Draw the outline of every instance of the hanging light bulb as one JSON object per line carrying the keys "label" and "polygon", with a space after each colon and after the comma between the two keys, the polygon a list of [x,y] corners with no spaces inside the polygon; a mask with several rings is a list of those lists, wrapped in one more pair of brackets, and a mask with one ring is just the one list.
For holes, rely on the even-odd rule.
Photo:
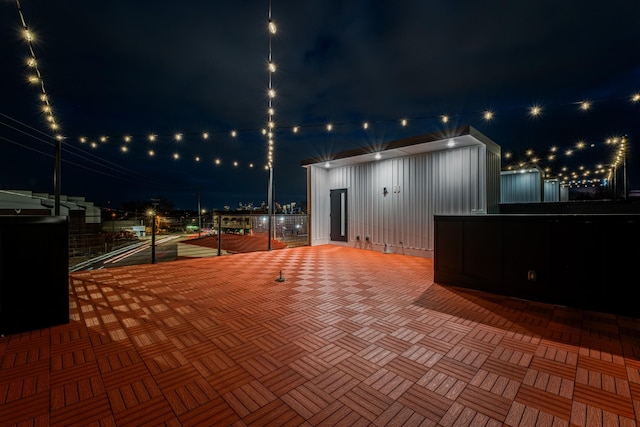
{"label": "hanging light bulb", "polygon": [[531,116],[536,117],[540,115],[541,113],[541,107],[536,105],[530,108],[529,112]]}

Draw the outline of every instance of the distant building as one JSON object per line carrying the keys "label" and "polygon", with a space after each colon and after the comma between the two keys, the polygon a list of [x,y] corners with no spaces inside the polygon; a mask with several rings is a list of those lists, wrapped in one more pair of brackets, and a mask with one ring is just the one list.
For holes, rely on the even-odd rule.
{"label": "distant building", "polygon": [[569,192],[568,187],[562,184],[560,180],[556,178],[544,178],[544,171],[538,166],[531,166],[529,167],[512,170],[506,170],[501,172],[500,198],[500,203],[504,204],[523,203],[558,202],[564,202],[568,200]]}
{"label": "distant building", "polygon": [[[36,193],[24,190],[0,190],[0,215],[43,215],[54,216],[55,212],[55,196],[45,193]],[[82,234],[99,233],[101,230],[101,209],[97,207],[91,202],[86,201],[84,197],[77,197],[60,195],[60,216],[67,216],[69,219],[69,234]]]}

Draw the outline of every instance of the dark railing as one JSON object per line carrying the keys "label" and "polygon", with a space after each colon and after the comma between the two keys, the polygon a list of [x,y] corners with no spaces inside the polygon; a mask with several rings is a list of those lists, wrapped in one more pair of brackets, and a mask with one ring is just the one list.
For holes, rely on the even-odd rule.
{"label": "dark railing", "polygon": [[96,257],[103,255],[139,242],[139,238],[132,232],[104,232],[96,234],[71,234],[69,237],[69,259],[71,265]]}

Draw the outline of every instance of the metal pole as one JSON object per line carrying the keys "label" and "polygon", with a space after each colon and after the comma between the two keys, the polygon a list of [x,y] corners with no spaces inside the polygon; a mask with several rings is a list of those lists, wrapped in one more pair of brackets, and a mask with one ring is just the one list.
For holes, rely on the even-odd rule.
{"label": "metal pole", "polygon": [[60,139],[56,138],[55,141],[55,154],[54,177],[54,193],[55,197],[54,216],[60,216],[60,209],[61,187],[61,143]]}
{"label": "metal pole", "polygon": [[155,205],[152,217],[152,227],[151,248],[151,263],[155,265],[156,259],[155,244],[156,226],[156,216]]}
{"label": "metal pole", "polygon": [[152,204],[153,205],[152,226],[151,252],[151,263],[155,265],[156,259],[156,246],[155,242],[156,232],[156,223],[157,209],[158,203],[154,201]]}
{"label": "metal pole", "polygon": [[272,233],[273,211],[274,213],[273,204],[273,167],[270,167],[269,171],[268,192],[268,222],[269,220],[268,229],[268,251],[272,250]]}
{"label": "metal pole", "polygon": [[626,163],[627,153],[626,147],[624,147],[623,158],[623,188],[623,193],[624,191],[623,197],[626,201],[627,199],[628,193],[627,186],[628,182],[627,171],[627,167]]}
{"label": "metal pole", "polygon": [[218,215],[217,238],[218,236],[218,256],[221,256],[221,238],[222,240],[221,231],[221,225],[222,215],[220,212]]}
{"label": "metal pole", "polygon": [[201,212],[200,193],[199,191],[197,194],[197,198],[198,218],[198,236],[200,239],[201,235],[202,223]]}

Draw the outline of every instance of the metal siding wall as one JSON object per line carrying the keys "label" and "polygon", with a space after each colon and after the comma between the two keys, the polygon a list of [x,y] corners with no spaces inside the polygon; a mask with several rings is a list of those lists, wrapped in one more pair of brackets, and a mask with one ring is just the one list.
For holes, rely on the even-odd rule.
{"label": "metal siding wall", "polygon": [[541,202],[541,178],[540,174],[538,171],[535,172],[501,174],[501,203],[520,203]]}
{"label": "metal siding wall", "polygon": [[324,243],[328,242],[330,233],[330,226],[329,215],[330,211],[329,186],[329,171],[321,167],[311,166],[311,180],[312,216],[311,245]]}
{"label": "metal siding wall", "polygon": [[481,193],[486,194],[486,213],[499,213],[499,205],[501,198],[501,153],[490,151],[485,149],[486,157],[485,170],[486,174],[486,189]]}
{"label": "metal siding wall", "polygon": [[559,181],[554,180],[554,181],[545,180],[543,186],[544,202],[558,202],[560,199],[560,185]]}
{"label": "metal siding wall", "polygon": [[[354,165],[328,170],[316,166],[312,167],[312,242],[329,241],[329,189],[348,188],[348,242],[354,242],[356,235],[360,235],[362,243],[367,235],[371,237],[371,243],[382,248],[385,243],[406,248],[432,251],[434,243],[434,214],[465,215],[484,209],[486,205],[484,147],[465,147],[458,149]],[[385,186],[389,194],[382,194]]]}

